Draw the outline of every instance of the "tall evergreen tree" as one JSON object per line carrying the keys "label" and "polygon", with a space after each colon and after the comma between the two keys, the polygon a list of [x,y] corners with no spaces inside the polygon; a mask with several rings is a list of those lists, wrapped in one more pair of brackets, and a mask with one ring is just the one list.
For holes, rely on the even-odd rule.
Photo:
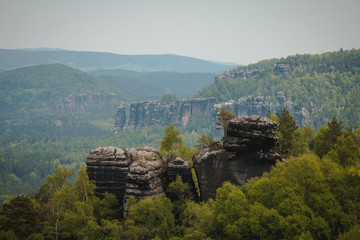
{"label": "tall evergreen tree", "polygon": [[326,127],[321,127],[316,135],[313,140],[312,145],[316,154],[321,157],[325,155],[332,149],[333,149],[339,137],[342,136],[343,132],[343,126],[342,121],[338,121],[338,120],[335,115],[330,123],[328,120]]}
{"label": "tall evergreen tree", "polygon": [[277,116],[279,120],[278,129],[280,148],[280,152],[283,154],[289,154],[292,152],[293,144],[294,133],[298,128],[294,119],[286,108],[285,105],[282,109],[282,111],[281,115],[277,112]]}

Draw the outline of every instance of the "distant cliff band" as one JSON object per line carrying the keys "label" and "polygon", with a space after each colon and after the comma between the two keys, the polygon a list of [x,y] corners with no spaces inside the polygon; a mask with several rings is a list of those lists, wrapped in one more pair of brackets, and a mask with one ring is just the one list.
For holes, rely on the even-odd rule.
{"label": "distant cliff band", "polygon": [[311,118],[311,112],[304,108],[297,112],[294,112],[291,100],[287,100],[283,92],[278,92],[275,99],[259,95],[255,96],[248,96],[222,103],[217,103],[216,98],[201,98],[177,100],[173,103],[165,104],[160,101],[142,101],[132,103],[130,107],[130,114],[128,122],[126,118],[126,110],[124,104],[119,105],[115,118],[114,128],[113,132],[115,133],[137,129],[158,124],[161,125],[168,125],[173,124],[184,127],[196,119],[210,120],[213,133],[215,132],[216,113],[223,107],[233,112],[238,116],[249,116],[254,115],[265,116],[269,113],[275,113],[281,111],[282,106],[286,106],[292,113],[299,126],[306,126],[309,122]]}

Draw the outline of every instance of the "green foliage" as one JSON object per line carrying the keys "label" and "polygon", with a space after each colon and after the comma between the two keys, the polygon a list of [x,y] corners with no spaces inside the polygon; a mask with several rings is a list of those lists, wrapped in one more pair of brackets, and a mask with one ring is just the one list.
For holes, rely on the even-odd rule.
{"label": "green foliage", "polygon": [[191,190],[189,183],[183,183],[181,175],[177,175],[177,177],[175,181],[170,183],[166,190],[166,196],[171,200],[174,205],[174,207],[173,211],[176,221],[176,223],[181,222],[180,216],[186,207],[186,203],[189,201],[194,200],[194,196]]}
{"label": "green foliage", "polygon": [[181,145],[182,147],[183,145],[183,141],[181,136],[180,135],[180,130],[175,128],[174,124],[169,125],[171,126],[166,126],[164,130],[165,134],[165,135],[160,143],[160,151],[162,155],[167,157],[170,156],[176,156]]}
{"label": "green foliage", "polygon": [[172,94],[164,94],[161,98],[161,103],[164,104],[169,104],[174,103],[177,99],[176,95]]}
{"label": "green foliage", "polygon": [[205,236],[201,239],[206,239],[206,236],[210,237],[216,237],[216,223],[214,211],[214,200],[208,200],[210,201],[200,203],[198,204],[192,201],[186,202],[186,207],[182,215],[182,222],[186,229],[184,239],[186,236],[190,239],[189,233],[193,233],[197,235]]}
{"label": "green foliage", "polygon": [[357,226],[353,226],[349,231],[345,233],[340,235],[338,239],[339,240],[351,240],[358,239],[360,235],[360,225],[355,225]]}
{"label": "green foliage", "polygon": [[95,187],[97,187],[95,185],[89,182],[89,180],[86,170],[82,165],[78,171],[78,176],[75,182],[75,184],[74,189],[76,194],[81,201],[88,201],[90,197],[94,196]]}
{"label": "green foliage", "polygon": [[343,126],[341,121],[339,122],[335,116],[334,116],[331,122],[327,121],[327,127],[320,127],[318,133],[314,136],[312,144],[313,146],[314,151],[318,156],[322,157],[330,151],[334,146],[337,142],[337,140],[343,133]]}
{"label": "green foliage", "polygon": [[0,240],[18,240],[18,239],[15,234],[14,231],[11,230],[7,231],[2,231],[4,230],[0,231]]}
{"label": "green foliage", "polygon": [[192,200],[193,196],[192,191],[191,193],[190,187],[188,183],[183,183],[182,178],[180,175],[177,175],[177,177],[175,181],[170,183],[166,190],[167,196],[174,202],[178,202],[183,203],[188,200]]}
{"label": "green foliage", "polygon": [[169,239],[172,234],[174,230],[174,226],[175,221],[173,213],[172,214],[173,205],[170,200],[163,195],[158,196],[148,197],[130,206],[128,215],[124,227],[125,231],[125,235],[132,239],[151,239],[157,236],[161,239]]}
{"label": "green foliage", "polygon": [[290,114],[290,112],[283,106],[281,115],[278,113],[276,114],[279,121],[277,131],[278,131],[280,147],[280,152],[283,154],[288,154],[292,153],[294,149],[293,142],[295,132],[298,128],[294,119]]}
{"label": "green foliage", "polygon": [[97,199],[93,200],[94,210],[94,214],[96,218],[98,223],[99,223],[104,220],[109,221],[111,221],[115,219],[119,219],[121,216],[121,211],[120,206],[117,199],[115,195],[105,192],[102,199]]}
{"label": "green foliage", "polygon": [[196,150],[187,147],[184,143],[179,129],[176,129],[174,124],[169,125],[171,126],[166,126],[164,130],[165,134],[165,135],[160,143],[160,152],[165,158],[170,159],[174,157],[178,156],[182,158],[192,164],[192,157],[196,152]]}
{"label": "green foliage", "polygon": [[194,147],[198,150],[199,150],[209,147],[215,140],[214,141],[213,137],[205,135],[206,134],[202,134],[201,137],[198,138],[197,143]]}
{"label": "green foliage", "polygon": [[233,113],[223,107],[221,107],[219,112],[215,115],[217,115],[217,120],[216,125],[221,126],[224,130],[224,135],[226,135],[226,131],[228,124],[230,120],[236,117],[235,113]]}
{"label": "green foliage", "polygon": [[0,208],[0,228],[3,232],[0,236],[4,237],[6,236],[10,239],[16,239],[14,236],[15,234],[18,239],[24,239],[28,237],[32,233],[39,233],[42,229],[40,223],[40,208],[39,204],[34,201],[30,198],[24,195],[19,195],[12,198]]}
{"label": "green foliage", "polygon": [[[251,72],[246,79],[242,78],[242,74],[237,74],[239,78],[227,78],[216,81],[212,84],[205,86],[201,92],[195,97],[215,97],[221,101],[226,101],[251,95],[252,96],[259,94],[265,96],[270,96],[275,103],[283,105],[282,98],[277,98],[279,92],[285,93],[286,100],[292,100],[294,112],[299,112],[304,108],[311,111],[312,116],[309,124],[317,129],[336,114],[347,126],[351,121],[356,128],[360,127],[360,94],[360,50],[356,49],[342,51],[325,53],[320,55],[298,55],[290,56],[286,58],[266,60],[253,64],[236,68],[236,72]],[[282,72],[277,71],[276,63],[283,62],[289,65],[288,71]]]}

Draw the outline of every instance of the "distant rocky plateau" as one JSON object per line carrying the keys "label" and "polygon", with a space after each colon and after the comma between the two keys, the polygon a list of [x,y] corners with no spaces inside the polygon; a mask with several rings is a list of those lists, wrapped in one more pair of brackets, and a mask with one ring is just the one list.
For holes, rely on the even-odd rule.
{"label": "distant rocky plateau", "polygon": [[[87,158],[87,171],[90,181],[96,185],[96,194],[100,196],[105,192],[114,193],[122,204],[132,195],[138,199],[163,193],[171,182],[175,181],[177,175],[181,176],[184,183],[188,183],[193,191],[195,199],[206,200],[210,198],[215,198],[217,189],[226,181],[239,185],[246,183],[250,178],[261,176],[264,172],[269,171],[276,161],[284,161],[277,152],[278,146],[278,137],[275,132],[277,124],[266,117],[256,116],[242,116],[231,120],[228,127],[224,138],[220,141],[214,143],[208,148],[202,150],[193,157],[194,166],[180,158],[164,159],[156,149],[149,147],[144,147],[136,150],[132,148],[100,147],[92,150]],[[200,197],[195,189],[195,185],[199,186]],[[193,179],[192,172],[193,167],[197,177]],[[196,100],[208,102],[213,100]]]}
{"label": "distant rocky plateau", "polygon": [[179,127],[185,127],[191,123],[195,119],[204,121],[210,119],[210,123],[213,130],[213,135],[218,136],[222,135],[223,131],[216,131],[217,114],[222,106],[239,116],[248,116],[257,115],[265,117],[270,113],[274,114],[277,112],[281,112],[281,108],[284,106],[292,113],[296,121],[299,126],[305,126],[309,124],[312,116],[312,110],[308,110],[304,108],[297,112],[293,111],[293,104],[291,100],[287,100],[283,92],[278,92],[275,99],[267,96],[258,95],[254,96],[248,96],[222,103],[218,103],[215,98],[199,98],[178,100],[173,103],[165,104],[160,101],[143,101],[130,103],[130,115],[128,120],[126,116],[126,109],[124,104],[119,104],[115,117],[114,128],[113,132],[115,133],[128,131],[158,124],[163,125],[167,125],[174,124]]}

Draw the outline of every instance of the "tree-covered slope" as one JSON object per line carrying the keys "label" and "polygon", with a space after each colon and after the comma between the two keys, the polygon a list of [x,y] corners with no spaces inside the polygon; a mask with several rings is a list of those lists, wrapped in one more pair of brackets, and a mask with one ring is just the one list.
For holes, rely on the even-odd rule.
{"label": "tree-covered slope", "polygon": [[121,88],[121,89],[136,95],[140,95],[144,98],[149,97],[154,97],[159,99],[163,94],[174,94],[180,98],[185,98],[194,95],[206,85],[213,82],[217,74],[211,73],[190,73],[168,72],[139,72],[115,69],[110,70],[104,70],[90,71],[91,74],[97,76],[112,85]]}
{"label": "tree-covered slope", "polygon": [[359,127],[360,123],[360,50],[353,49],[344,51],[330,52],[318,55],[300,55],[290,56],[286,58],[266,60],[257,63],[227,71],[217,77],[214,83],[206,86],[197,96],[206,97],[216,97],[220,100],[224,101],[250,95],[258,95],[271,96],[274,102],[276,97],[284,93],[287,100],[292,102],[293,112],[299,112],[304,108],[311,113],[311,124],[317,128],[335,115],[339,117],[346,124],[352,123]]}
{"label": "tree-covered slope", "polygon": [[0,133],[11,131],[15,135],[25,131],[32,132],[30,135],[37,132],[47,135],[46,131],[53,129],[56,127],[64,128],[65,125],[74,127],[81,122],[77,121],[83,117],[84,123],[92,120],[113,117],[117,104],[121,101],[129,101],[130,94],[126,93],[119,88],[115,88],[103,83],[102,80],[81,71],[59,64],[49,64],[20,68],[0,73],[0,119],[1,123]]}
{"label": "tree-covered slope", "polygon": [[120,69],[140,71],[162,71],[185,72],[206,72],[219,73],[236,65],[225,64],[212,62],[194,58],[169,54],[165,55],[122,55],[110,53],[55,50],[48,49],[45,51],[40,49],[24,50],[18,50],[0,49],[0,70],[3,69],[3,70],[31,65],[58,63],[66,64],[66,65],[83,70],[106,69]]}

